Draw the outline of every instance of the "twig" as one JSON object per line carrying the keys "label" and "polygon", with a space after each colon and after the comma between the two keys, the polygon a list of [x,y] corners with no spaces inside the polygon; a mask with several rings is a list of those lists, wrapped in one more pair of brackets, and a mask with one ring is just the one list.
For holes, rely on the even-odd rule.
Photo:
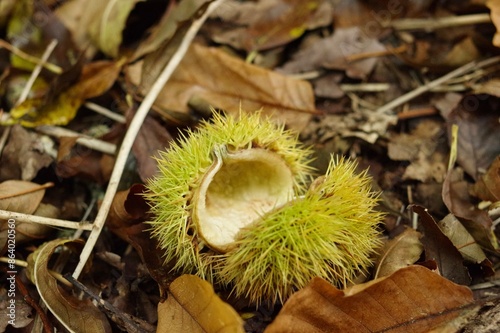
{"label": "twig", "polygon": [[13,219],[17,222],[34,223],[46,225],[54,227],[60,227],[64,228],[75,229],[92,230],[92,224],[88,222],[77,222],[65,220],[50,218],[39,216],[8,211],[4,210],[0,210],[0,219],[4,220]]}
{"label": "twig", "polygon": [[179,47],[161,73],[142,102],[130,124],[119,150],[110,180],[107,189],[93,225],[93,228],[85,245],[80,256],[80,260],[72,276],[77,280],[89,257],[102,230],[110,208],[115,195],[130,151],[137,135],[150,109],[160,92],[183,58],[196,34],[212,11],[220,5],[224,0],[213,0],[208,6],[202,16],[194,21],[188,30]]}
{"label": "twig", "polygon": [[467,25],[471,25],[483,23],[491,23],[491,16],[487,13],[480,14],[476,14],[446,17],[435,17],[427,19],[398,19],[390,21],[386,24],[381,24],[385,27],[391,27],[398,31],[419,30],[425,30],[430,31],[445,28]]}
{"label": "twig", "polygon": [[42,57],[33,70],[16,104],[18,105],[25,101],[36,79],[40,73],[42,69],[44,64],[46,64],[48,59],[54,50],[58,43],[54,38],[49,44],[43,53]]}
{"label": "twig", "polygon": [[53,187],[55,183],[51,182],[47,182],[47,183],[28,189],[13,193],[9,193],[2,195],[0,195],[0,200],[17,196],[25,195],[31,193]]}
{"label": "twig", "polygon": [[113,156],[116,152],[116,145],[76,132],[61,127],[55,126],[44,125],[36,127],[36,130],[44,134],[56,137],[58,138],[63,137],[75,137],[77,138],[76,142],[81,145]]}
{"label": "twig", "polygon": [[405,52],[408,48],[408,46],[404,44],[400,46],[395,48],[389,48],[385,50],[381,51],[378,51],[362,53],[353,54],[345,57],[346,61],[350,63],[351,62],[353,62],[371,58],[397,54]]}
{"label": "twig", "polygon": [[435,80],[431,81],[426,84],[415,89],[397,98],[381,107],[376,110],[377,113],[386,113],[420,95],[446,82],[451,79],[461,75],[470,71],[476,69],[488,66],[500,61],[500,56],[496,56],[479,62],[475,61],[462,66]]}
{"label": "twig", "polygon": [[25,302],[33,308],[34,308],[37,313],[43,324],[43,328],[45,333],[49,333],[54,332],[54,328],[47,315],[40,305],[32,298],[28,290],[24,284],[20,276],[16,275],[15,278],[16,284]]}
{"label": "twig", "polygon": [[401,112],[397,114],[397,116],[399,120],[403,120],[415,118],[419,117],[435,115],[438,114],[438,110],[436,108],[432,107],[426,107],[428,108],[423,108],[413,109]]}
{"label": "twig", "polygon": [[93,111],[100,114],[105,116],[119,123],[126,123],[126,119],[125,117],[99,105],[92,102],[85,102],[84,106]]}
{"label": "twig", "polygon": [[[3,40],[0,39],[0,47],[2,47],[8,50],[12,53],[27,61],[35,64],[41,62],[39,61],[41,60],[36,57],[32,56],[13,46],[7,42]],[[62,68],[54,64],[50,63],[44,63],[42,66],[48,70],[56,74],[60,74],[64,71],[63,70]]]}

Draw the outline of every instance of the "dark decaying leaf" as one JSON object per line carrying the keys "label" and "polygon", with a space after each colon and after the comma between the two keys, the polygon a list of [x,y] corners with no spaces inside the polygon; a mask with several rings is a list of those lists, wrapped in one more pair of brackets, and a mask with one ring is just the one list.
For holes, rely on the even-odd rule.
{"label": "dark decaying leaf", "polygon": [[445,236],[434,219],[424,207],[417,205],[410,205],[411,210],[420,216],[419,222],[423,230],[423,236],[420,240],[424,246],[425,256],[426,260],[431,260],[436,261],[440,274],[446,278],[458,284],[469,285],[471,281],[471,278],[466,268],[463,264],[463,257],[448,237]]}
{"label": "dark decaying leaf", "polygon": [[492,232],[492,220],[486,211],[481,210],[474,205],[472,199],[469,194],[469,185],[465,180],[457,181],[453,181],[453,174],[450,170],[442,186],[442,197],[444,202],[450,213],[457,217],[468,231],[481,246],[494,251],[497,242]]}
{"label": "dark decaying leaf", "polygon": [[[217,16],[237,24],[236,28],[222,31],[215,35],[214,40],[220,43],[229,44],[236,48],[252,51],[263,50],[283,45],[302,36],[306,30],[313,29],[330,24],[332,19],[332,7],[327,1],[321,0],[304,1],[300,0],[269,0],[256,2],[243,2],[233,1],[222,7],[216,12]],[[253,15],[248,15],[249,11]]]}
{"label": "dark decaying leaf", "polygon": [[461,102],[447,117],[447,123],[450,141],[451,139],[451,128],[453,124],[458,125],[458,148],[457,161],[469,175],[476,179],[481,171],[486,170],[497,156],[500,155],[500,145],[498,141],[498,133],[500,133],[500,121],[498,123],[500,99],[489,95],[466,95]]}
{"label": "dark decaying leaf", "polygon": [[[211,0],[184,0],[175,4],[175,5],[172,9],[165,12],[158,25],[154,27],[150,35],[144,40],[141,43],[135,52],[132,58],[136,60],[146,55],[154,52],[155,53],[165,52],[167,45],[176,32],[186,23],[201,13],[197,12],[204,7]],[[179,45],[170,45],[171,49]],[[156,64],[158,67],[160,64]]]}
{"label": "dark decaying leaf", "polygon": [[163,253],[157,246],[157,240],[151,236],[148,225],[143,222],[148,220],[149,207],[142,194],[146,190],[143,184],[135,184],[129,189],[124,191],[120,191],[116,194],[111,206],[106,225],[112,232],[133,246],[139,254],[142,260],[146,265],[153,279],[157,281],[162,297],[166,295],[166,291],[171,278],[168,273],[171,268],[164,264]]}
{"label": "dark decaying leaf", "polygon": [[27,130],[18,125],[13,125],[8,142],[3,151],[0,160],[0,180],[14,179],[33,180],[41,169],[50,165],[55,160],[51,155],[53,152],[53,142],[38,134]]}
{"label": "dark decaying leaf", "polygon": [[229,304],[225,303],[216,295],[212,286],[206,281],[193,275],[182,275],[171,283],[168,297],[166,301],[158,304],[158,319],[159,317],[157,332],[184,333],[182,332],[201,333],[219,332],[222,333],[235,333],[244,332],[242,320],[238,314]]}
{"label": "dark decaying leaf", "polygon": [[465,307],[473,302],[473,296],[470,289],[453,283],[426,268],[419,266],[411,266],[399,270],[389,276],[343,291],[334,287],[321,278],[314,278],[308,286],[294,294],[285,304],[273,323],[266,328],[265,333],[285,333],[300,332],[304,333],[349,332],[363,333],[374,332],[409,333],[424,333],[441,324],[459,316]]}
{"label": "dark decaying leaf", "polygon": [[286,73],[295,73],[326,68],[345,71],[348,76],[354,78],[364,78],[369,75],[377,62],[377,58],[372,58],[351,62],[348,61],[347,57],[352,55],[365,53],[385,51],[385,47],[376,38],[372,38],[361,31],[357,26],[356,28],[336,29],[330,37],[321,39],[299,52],[288,62],[280,70]]}
{"label": "dark decaying leaf", "polygon": [[[43,53],[52,40],[56,40],[57,44],[54,50],[49,56],[48,61],[59,66],[64,70],[69,68],[73,65],[78,53],[69,32],[65,27],[46,5],[44,1],[24,0],[17,1],[8,25],[7,35],[12,45],[22,50],[26,53],[40,58]],[[32,71],[36,64],[12,54],[11,57],[11,62],[14,67]]]}
{"label": "dark decaying leaf", "polygon": [[156,161],[153,157],[158,155],[158,152],[167,150],[173,137],[168,132],[157,120],[150,116],[148,116],[143,123],[132,148],[132,150],[137,161],[137,171],[142,181],[146,182],[146,180],[156,175],[158,170]]}
{"label": "dark decaying leaf", "polygon": [[27,259],[30,265],[32,281],[35,285],[43,301],[52,313],[59,321],[63,325],[71,332],[92,333],[111,333],[111,327],[105,315],[93,304],[87,300],[82,300],[72,295],[67,291],[58,285],[57,280],[49,273],[49,262],[52,255],[58,247],[64,246],[75,251],[81,250],[83,245],[81,241],[76,240],[56,239],[43,245]]}

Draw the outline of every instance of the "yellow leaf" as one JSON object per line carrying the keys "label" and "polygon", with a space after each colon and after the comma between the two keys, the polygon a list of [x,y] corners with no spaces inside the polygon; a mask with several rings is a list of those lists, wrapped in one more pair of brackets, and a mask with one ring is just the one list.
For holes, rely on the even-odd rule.
{"label": "yellow leaf", "polygon": [[244,332],[242,319],[233,308],[218,297],[209,283],[193,275],[182,275],[171,283],[167,301],[158,304],[158,322],[157,333],[170,332],[168,333],[186,332],[195,333],[199,332],[212,333],[233,333]]}
{"label": "yellow leaf", "polygon": [[96,97],[107,91],[114,83],[120,71],[123,61],[97,61],[84,66],[81,76],[78,82],[65,91],[60,94],[52,101],[44,105],[44,97],[35,98],[26,100],[18,106],[13,108],[10,112],[11,117],[17,122],[26,127],[34,127],[42,125],[67,125],[76,115],[78,110],[86,99]]}

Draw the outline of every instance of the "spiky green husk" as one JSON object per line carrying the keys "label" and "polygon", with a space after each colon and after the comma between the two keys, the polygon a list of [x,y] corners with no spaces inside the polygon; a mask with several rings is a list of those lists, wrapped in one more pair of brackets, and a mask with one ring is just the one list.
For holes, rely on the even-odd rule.
{"label": "spiky green husk", "polygon": [[225,254],[219,275],[223,283],[232,284],[236,294],[249,297],[251,301],[258,303],[263,300],[273,301],[286,299],[292,292],[304,286],[315,276],[320,276],[337,285],[344,285],[363,269],[367,268],[371,263],[370,256],[380,243],[376,226],[382,218],[382,214],[374,210],[377,203],[377,194],[370,190],[370,179],[365,172],[356,175],[356,163],[348,160],[340,159],[332,160],[326,175],[302,197],[277,210],[270,212],[253,225],[240,231],[240,237],[237,241],[235,249]]}
{"label": "spiky green husk", "polygon": [[260,112],[241,113],[239,118],[230,117],[214,114],[213,122],[203,122],[196,131],[190,131],[176,143],[171,144],[169,150],[160,153],[158,160],[159,172],[157,176],[149,181],[147,185],[150,193],[146,196],[151,203],[151,210],[156,218],[150,222],[152,235],[158,239],[160,247],[165,250],[165,263],[175,263],[173,269],[181,273],[195,273],[212,282],[214,267],[218,259],[218,255],[204,245],[198,236],[195,224],[191,220],[193,194],[200,185],[204,175],[213,163],[214,157],[213,153],[216,147],[224,146],[231,151],[256,148],[262,148],[276,153],[287,163],[294,177],[294,186],[297,193],[302,192],[305,185],[309,180],[311,168],[308,166],[310,151],[298,143],[297,135],[284,129],[284,126],[278,126],[262,116]]}

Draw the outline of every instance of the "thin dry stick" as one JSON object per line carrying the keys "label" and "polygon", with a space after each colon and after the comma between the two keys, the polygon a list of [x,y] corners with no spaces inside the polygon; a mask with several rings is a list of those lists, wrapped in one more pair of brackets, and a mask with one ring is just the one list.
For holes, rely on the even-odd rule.
{"label": "thin dry stick", "polygon": [[126,123],[126,118],[122,115],[114,112],[110,110],[92,102],[85,102],[84,106],[95,112],[105,116],[117,122],[122,123]]}
{"label": "thin dry stick", "polygon": [[[2,47],[6,49],[12,53],[29,62],[31,62],[35,64],[40,62],[40,59],[37,58],[32,56],[13,46],[7,42],[3,40],[0,39],[0,48]],[[63,70],[62,68],[54,64],[48,63],[44,63],[42,66],[48,70],[56,74],[60,74],[64,71]]]}
{"label": "thin dry stick", "polygon": [[93,249],[103,227],[110,208],[115,195],[130,151],[145,118],[158,95],[183,58],[196,34],[208,17],[224,0],[215,0],[208,5],[206,10],[201,17],[194,21],[187,32],[178,49],[167,64],[139,107],[126,133],[123,141],[120,147],[111,177],[101,205],[93,225],[93,228],[85,245],[80,256],[80,260],[72,276],[77,280]]}
{"label": "thin dry stick", "polygon": [[88,222],[77,222],[65,220],[50,218],[39,216],[8,211],[4,210],[0,210],[0,219],[4,220],[13,219],[18,223],[22,222],[29,223],[34,223],[56,227],[66,228],[71,229],[75,229],[92,230],[92,224]]}
{"label": "thin dry stick", "polygon": [[483,23],[491,23],[491,16],[487,13],[483,13],[481,14],[476,14],[456,16],[431,18],[427,19],[400,19],[394,20],[383,25],[387,27],[391,27],[398,31],[419,30],[433,31],[433,30],[452,27],[468,25],[473,25]]}
{"label": "thin dry stick", "polygon": [[35,192],[41,190],[53,187],[55,183],[51,182],[47,182],[47,183],[28,189],[13,193],[9,193],[4,195],[0,195],[0,200],[17,196],[24,195]]}
{"label": "thin dry stick", "polygon": [[59,138],[64,137],[75,137],[77,138],[76,142],[81,145],[97,151],[99,151],[113,156],[116,152],[116,145],[108,142],[104,141],[76,132],[67,129],[62,127],[46,125],[36,127],[36,130],[41,133]]}
{"label": "thin dry stick", "polygon": [[480,62],[474,61],[458,68],[441,77],[415,89],[397,98],[381,107],[376,110],[377,113],[386,113],[420,95],[438,86],[443,84],[449,80],[476,69],[488,66],[500,61],[500,56],[496,56],[482,61]]}
{"label": "thin dry stick", "polygon": [[59,41],[53,39],[46,48],[40,60],[32,72],[16,104],[18,105],[25,101],[36,79],[40,73],[42,69],[44,64],[45,64],[57,45]]}

